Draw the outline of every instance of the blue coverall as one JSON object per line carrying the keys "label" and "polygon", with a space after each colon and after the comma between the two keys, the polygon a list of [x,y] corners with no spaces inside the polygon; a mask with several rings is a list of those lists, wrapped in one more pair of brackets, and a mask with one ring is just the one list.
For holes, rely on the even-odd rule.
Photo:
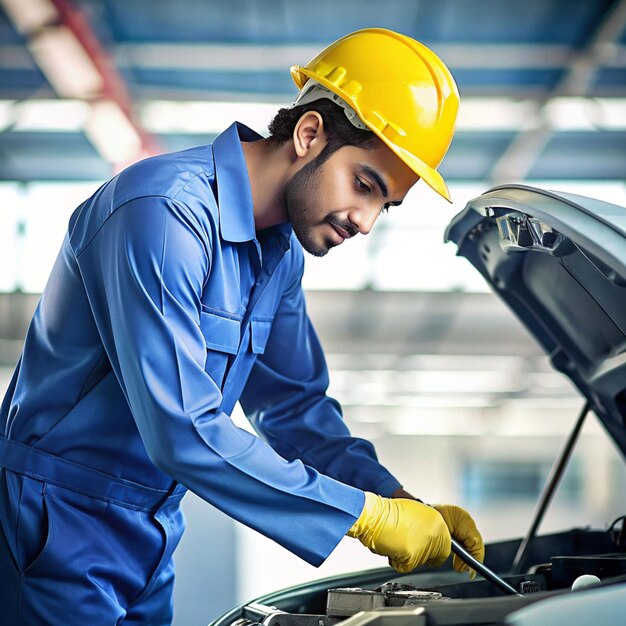
{"label": "blue coverall", "polygon": [[[310,563],[320,565],[359,516],[364,500],[363,489],[389,496],[400,484],[377,460],[372,444],[349,435],[337,403],[326,395],[328,376],[322,350],[306,313],[302,288],[303,252],[287,223],[255,233],[251,190],[241,144],[261,137],[243,125],[233,124],[211,144],[152,158],[131,166],[103,186],[73,212],[66,237],[28,331],[24,348],[0,411],[0,614],[3,624],[168,624],[172,619],[173,553],[185,526],[179,503],[188,488],[228,515],[270,537]],[[228,416],[238,400],[261,439],[235,426]]]}

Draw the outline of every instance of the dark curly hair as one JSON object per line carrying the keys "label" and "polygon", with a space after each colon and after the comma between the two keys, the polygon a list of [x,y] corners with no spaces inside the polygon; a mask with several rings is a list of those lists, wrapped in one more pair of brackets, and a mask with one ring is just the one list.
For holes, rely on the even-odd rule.
{"label": "dark curly hair", "polygon": [[277,144],[281,144],[291,139],[298,120],[307,112],[313,110],[318,112],[322,116],[327,143],[323,150],[315,160],[315,164],[318,168],[338,149],[345,146],[356,146],[371,149],[376,148],[377,138],[371,131],[357,128],[348,120],[342,108],[328,99],[322,98],[309,103],[291,108],[281,108],[268,126],[269,134],[268,141]]}

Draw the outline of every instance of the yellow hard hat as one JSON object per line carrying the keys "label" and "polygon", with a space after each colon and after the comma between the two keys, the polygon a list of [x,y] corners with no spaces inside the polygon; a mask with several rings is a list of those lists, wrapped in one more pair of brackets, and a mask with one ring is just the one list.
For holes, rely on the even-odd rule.
{"label": "yellow hard hat", "polygon": [[335,93],[354,109],[363,123],[381,139],[397,156],[439,194],[450,201],[449,190],[437,169],[448,149],[453,136],[459,103],[459,95],[454,79],[445,64],[428,48],[410,37],[382,28],[368,28],[351,33],[334,42],[303,67],[291,66],[291,76],[300,90],[310,78]]}

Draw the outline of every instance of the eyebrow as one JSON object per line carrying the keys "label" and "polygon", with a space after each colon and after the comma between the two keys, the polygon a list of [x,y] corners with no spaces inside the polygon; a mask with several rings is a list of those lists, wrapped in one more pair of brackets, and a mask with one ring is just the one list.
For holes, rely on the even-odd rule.
{"label": "eyebrow", "polygon": [[[360,166],[364,174],[365,174],[372,178],[377,185],[380,189],[384,198],[388,198],[388,188],[384,178],[380,175],[378,171],[367,165],[361,164]],[[392,201],[387,203],[394,206],[398,206],[402,204],[402,201]]]}

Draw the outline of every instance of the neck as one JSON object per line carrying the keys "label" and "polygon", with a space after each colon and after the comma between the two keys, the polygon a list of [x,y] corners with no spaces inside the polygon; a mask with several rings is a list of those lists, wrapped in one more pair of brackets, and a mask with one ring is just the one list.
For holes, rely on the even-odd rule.
{"label": "neck", "polygon": [[270,143],[266,139],[252,142],[243,142],[242,146],[249,176],[253,200],[255,228],[258,231],[287,221],[287,214],[284,202],[284,190],[291,173],[290,168],[293,162],[291,142],[278,145]]}

